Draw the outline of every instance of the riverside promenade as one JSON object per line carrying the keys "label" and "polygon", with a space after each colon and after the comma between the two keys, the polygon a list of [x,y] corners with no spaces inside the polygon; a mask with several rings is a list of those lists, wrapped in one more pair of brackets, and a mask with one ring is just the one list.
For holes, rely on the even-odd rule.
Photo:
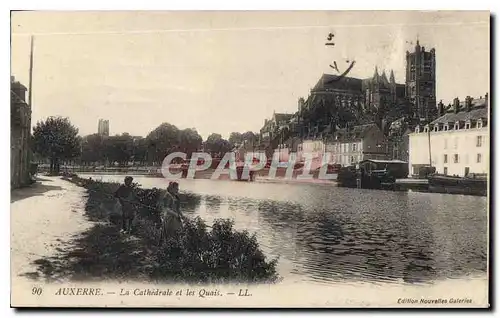
{"label": "riverside promenade", "polygon": [[[34,261],[42,258],[54,256],[60,251],[71,247],[71,240],[87,229],[93,224],[84,217],[85,197],[85,189],[63,180],[59,177],[49,177],[43,176],[36,183],[29,187],[11,191],[11,211],[10,215],[11,235],[10,239],[11,253],[11,278],[16,277],[16,284],[12,284],[12,299],[22,299],[21,295],[29,293],[31,296],[31,290],[36,284],[27,278],[37,278],[37,266]],[[18,297],[13,296],[18,293]]]}

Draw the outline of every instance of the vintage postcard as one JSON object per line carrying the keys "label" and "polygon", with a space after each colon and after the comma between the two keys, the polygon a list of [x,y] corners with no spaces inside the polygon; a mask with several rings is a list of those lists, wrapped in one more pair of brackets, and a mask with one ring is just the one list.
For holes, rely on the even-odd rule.
{"label": "vintage postcard", "polygon": [[365,308],[419,308],[490,307],[489,279],[490,63],[490,12],[484,11],[110,11],[12,11],[11,16],[11,306],[16,307],[106,307]]}

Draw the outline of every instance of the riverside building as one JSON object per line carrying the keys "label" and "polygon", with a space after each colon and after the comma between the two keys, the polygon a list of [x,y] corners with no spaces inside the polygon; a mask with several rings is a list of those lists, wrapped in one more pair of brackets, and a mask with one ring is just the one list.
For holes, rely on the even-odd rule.
{"label": "riverside building", "polygon": [[438,106],[438,118],[427,125],[418,125],[413,132],[409,134],[409,168],[410,174],[417,175],[422,167],[429,166],[435,167],[437,173],[446,175],[465,176],[472,174],[486,174],[489,170],[489,110],[488,93],[486,96],[475,99],[469,96],[462,102],[455,98],[452,105],[445,107],[441,101]]}

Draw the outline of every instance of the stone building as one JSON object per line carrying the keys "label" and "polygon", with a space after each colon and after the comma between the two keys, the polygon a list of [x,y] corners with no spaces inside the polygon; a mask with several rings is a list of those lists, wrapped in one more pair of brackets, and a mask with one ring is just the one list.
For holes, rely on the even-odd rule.
{"label": "stone building", "polygon": [[325,150],[331,154],[330,163],[346,166],[352,165],[368,159],[374,159],[383,160],[388,158],[388,149],[387,140],[380,128],[375,123],[356,126],[349,129],[344,128],[336,131],[332,139],[328,140],[326,146]]}
{"label": "stone building", "polygon": [[420,168],[431,165],[436,168],[436,172],[441,174],[463,176],[470,174],[486,174],[489,170],[490,149],[489,144],[489,108],[488,95],[476,99],[469,97],[462,103],[456,97],[451,105],[445,107],[443,103],[439,104],[438,113],[440,117],[426,125],[418,125],[409,136],[409,170],[411,174],[418,175]]}
{"label": "stone building", "polygon": [[423,46],[421,48],[418,39],[413,53],[406,51],[406,95],[412,107],[412,114],[414,118],[419,118],[421,122],[427,123],[435,119],[437,114],[436,99],[436,53],[434,48],[427,52]]}
{"label": "stone building", "polygon": [[18,188],[30,184],[31,180],[30,170],[31,150],[30,144],[31,134],[31,107],[26,102],[26,94],[27,88],[22,84],[15,80],[14,76],[11,76],[11,167],[11,188]]}
{"label": "stone building", "polygon": [[376,67],[373,77],[362,81],[362,88],[365,93],[365,108],[373,120],[385,134],[387,134],[390,123],[402,116],[406,116],[410,115],[410,107],[405,94],[406,90],[405,85],[396,83],[393,71],[391,70],[389,80],[384,70],[380,76]]}
{"label": "stone building", "polygon": [[370,124],[360,125],[349,128],[343,128],[338,130],[331,136],[323,140],[305,140],[299,144],[297,154],[297,160],[301,161],[305,159],[305,153],[308,153],[314,160],[322,162],[324,153],[329,153],[330,157],[328,163],[333,164],[339,164],[343,166],[347,166],[352,165],[364,160],[371,159],[385,160],[389,158],[387,138],[375,123]]}
{"label": "stone building", "polygon": [[109,120],[99,119],[98,126],[98,135],[103,136],[109,136]]}
{"label": "stone building", "polygon": [[295,152],[298,144],[297,140],[305,141],[323,140],[332,136],[339,129],[349,130],[351,127],[374,123],[391,142],[387,144],[390,159],[403,159],[408,152],[408,130],[413,130],[416,124],[426,123],[436,118],[437,112],[435,101],[435,49],[428,51],[417,42],[414,53],[406,53],[406,79],[405,84],[396,83],[394,73],[391,69],[389,79],[384,71],[380,74],[376,66],[372,77],[364,79],[342,76],[323,74],[311,91],[307,99],[300,98],[298,102],[298,108],[295,114],[283,119],[279,125],[272,122],[266,122],[261,132],[261,139],[267,141],[260,146],[266,148],[266,153],[272,153],[274,149],[284,149],[288,152]]}
{"label": "stone building", "polygon": [[409,135],[412,131],[412,127],[414,127],[411,121],[407,118],[402,117],[395,121],[390,124],[387,138],[388,146],[388,151],[389,159],[398,160],[408,162],[409,158]]}
{"label": "stone building", "polygon": [[267,157],[271,157],[275,149],[279,148],[285,142],[287,137],[285,132],[289,132],[290,128],[293,124],[293,119],[295,116],[294,114],[278,113],[274,112],[271,119],[265,119],[264,126],[260,130],[258,145],[258,149],[265,151]]}

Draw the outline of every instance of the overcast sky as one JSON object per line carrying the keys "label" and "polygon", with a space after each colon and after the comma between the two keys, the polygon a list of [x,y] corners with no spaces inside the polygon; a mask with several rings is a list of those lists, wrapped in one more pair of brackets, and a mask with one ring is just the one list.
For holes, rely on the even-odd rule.
{"label": "overcast sky", "polygon": [[[12,75],[27,85],[28,81],[30,34],[35,34],[35,47],[33,87],[33,122],[55,115],[66,116],[79,128],[82,135],[97,133],[98,118],[110,119],[110,134],[127,133],[144,136],[164,121],[182,128],[195,128],[205,138],[214,131],[227,138],[232,131],[258,131],[273,112],[296,112],[298,98],[307,95],[323,73],[336,73],[327,66],[336,60],[342,70],[346,58],[357,61],[349,76],[365,78],[372,76],[376,64],[380,71],[393,69],[397,82],[404,83],[406,50],[412,50],[417,36],[426,50],[435,47],[437,58],[437,98],[447,103],[457,96],[462,100],[466,96],[483,96],[489,90],[489,12],[440,12],[318,12],[129,12],[16,12],[12,14]],[[325,47],[324,42],[329,31],[335,33],[335,47]]]}

